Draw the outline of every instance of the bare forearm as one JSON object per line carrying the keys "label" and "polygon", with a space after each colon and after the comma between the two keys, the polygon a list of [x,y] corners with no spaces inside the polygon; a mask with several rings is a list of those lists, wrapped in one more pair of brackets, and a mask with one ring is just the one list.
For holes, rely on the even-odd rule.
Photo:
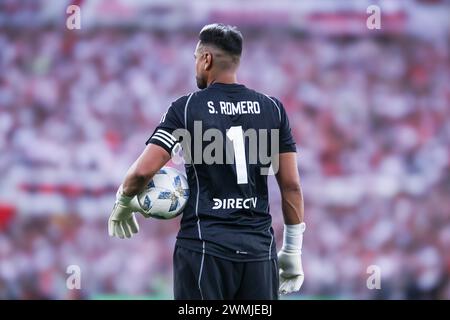
{"label": "bare forearm", "polygon": [[127,196],[134,196],[144,189],[147,184],[153,177],[167,162],[170,158],[170,155],[162,148],[156,145],[149,144],[141,155],[129,169],[123,183],[123,193]]}
{"label": "bare forearm", "polygon": [[302,223],[304,219],[304,211],[303,198],[296,158],[296,153],[291,153],[286,153],[280,154],[279,159],[280,163],[279,170],[276,176],[280,189],[282,201],[282,208],[285,225],[294,225]]}
{"label": "bare forearm", "polygon": [[139,174],[136,169],[137,169],[137,164],[139,160],[139,158],[129,169],[124,180],[123,185],[123,193],[127,196],[134,196],[144,189],[145,185],[147,184],[150,179],[151,178],[143,174]]}
{"label": "bare forearm", "polygon": [[290,225],[302,223],[304,219],[304,207],[302,191],[300,186],[293,188],[288,190],[284,190],[281,192],[282,200],[282,206],[283,216],[285,224]]}

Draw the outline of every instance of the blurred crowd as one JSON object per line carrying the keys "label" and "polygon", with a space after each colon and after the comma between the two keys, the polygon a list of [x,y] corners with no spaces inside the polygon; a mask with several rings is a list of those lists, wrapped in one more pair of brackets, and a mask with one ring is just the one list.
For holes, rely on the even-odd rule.
{"label": "blurred crowd", "polygon": [[[238,80],[249,87],[277,97],[284,103],[298,146],[299,169],[305,196],[307,229],[304,242],[303,259],[305,282],[299,297],[360,298],[450,298],[450,71],[448,39],[433,42],[398,36],[361,37],[312,37],[285,32],[261,33],[254,30],[245,32],[244,52]],[[171,102],[180,96],[195,90],[194,63],[195,33],[98,30],[93,33],[72,34],[49,29],[32,32],[0,31],[0,298],[97,298],[119,295],[170,298],[172,294],[172,254],[179,221],[141,220],[141,232],[131,240],[110,239],[107,234],[106,222],[113,204],[115,192],[129,166],[144,147],[144,143]],[[271,207],[278,247],[281,243],[283,222],[276,182],[270,178]],[[81,290],[67,290],[67,268],[70,264],[81,267]],[[369,266],[380,267],[382,288],[371,291],[366,284],[374,269]]]}

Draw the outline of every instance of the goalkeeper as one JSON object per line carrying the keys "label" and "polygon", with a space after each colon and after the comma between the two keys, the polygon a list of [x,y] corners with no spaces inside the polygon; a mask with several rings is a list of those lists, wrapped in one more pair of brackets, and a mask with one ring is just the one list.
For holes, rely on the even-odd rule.
{"label": "goalkeeper", "polygon": [[[140,230],[133,212],[141,212],[135,196],[169,160],[178,140],[174,135],[176,130],[185,129],[194,137],[198,122],[206,129],[214,129],[220,133],[218,140],[228,142],[215,152],[226,156],[230,145],[234,156],[234,162],[208,163],[196,161],[185,165],[190,192],[190,196],[184,209],[174,253],[174,299],[278,299],[278,295],[298,291],[303,284],[302,251],[303,234],[305,230],[303,200],[297,164],[296,146],[283,104],[278,100],[250,89],[238,83],[236,75],[242,51],[242,35],[236,28],[219,24],[204,26],[199,35],[199,41],[194,54],[197,86],[201,90],[182,97],[171,104],[161,122],[147,142],[147,147],[128,171],[122,188],[118,191],[115,205],[109,220],[109,234],[120,238],[129,237]],[[283,245],[277,254],[271,218],[266,173],[272,164],[281,193],[284,222]],[[265,150],[271,149],[273,162],[269,163],[257,159],[256,163],[249,160],[263,141],[262,137],[255,146],[245,139],[244,132],[250,129],[264,133],[274,141],[268,141]],[[194,151],[194,158],[203,155],[208,145],[193,139],[182,147]]]}

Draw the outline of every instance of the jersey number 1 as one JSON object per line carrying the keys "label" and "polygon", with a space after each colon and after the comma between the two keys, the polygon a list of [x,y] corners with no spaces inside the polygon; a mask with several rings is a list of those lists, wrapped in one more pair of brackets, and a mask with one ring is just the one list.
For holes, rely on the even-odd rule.
{"label": "jersey number 1", "polygon": [[247,169],[245,148],[244,141],[244,137],[243,133],[242,126],[232,126],[227,132],[227,137],[231,140],[233,144],[234,154],[236,164],[237,184],[248,184],[248,178]]}

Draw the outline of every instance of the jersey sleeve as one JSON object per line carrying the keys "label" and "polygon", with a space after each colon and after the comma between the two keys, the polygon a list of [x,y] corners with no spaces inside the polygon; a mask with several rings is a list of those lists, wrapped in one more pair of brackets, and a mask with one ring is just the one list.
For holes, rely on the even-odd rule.
{"label": "jersey sleeve", "polygon": [[171,104],[168,109],[163,115],[160,123],[156,128],[150,138],[146,141],[146,145],[150,144],[154,144],[159,146],[163,148],[170,154],[172,154],[172,150],[175,148],[179,141],[173,134],[175,130],[184,128],[184,107],[187,97],[182,97]]}
{"label": "jersey sleeve", "polygon": [[279,152],[281,153],[292,152],[296,152],[296,143],[292,133],[288,117],[284,107],[282,103],[277,99],[272,97],[276,104],[279,110],[280,125],[279,140]]}

